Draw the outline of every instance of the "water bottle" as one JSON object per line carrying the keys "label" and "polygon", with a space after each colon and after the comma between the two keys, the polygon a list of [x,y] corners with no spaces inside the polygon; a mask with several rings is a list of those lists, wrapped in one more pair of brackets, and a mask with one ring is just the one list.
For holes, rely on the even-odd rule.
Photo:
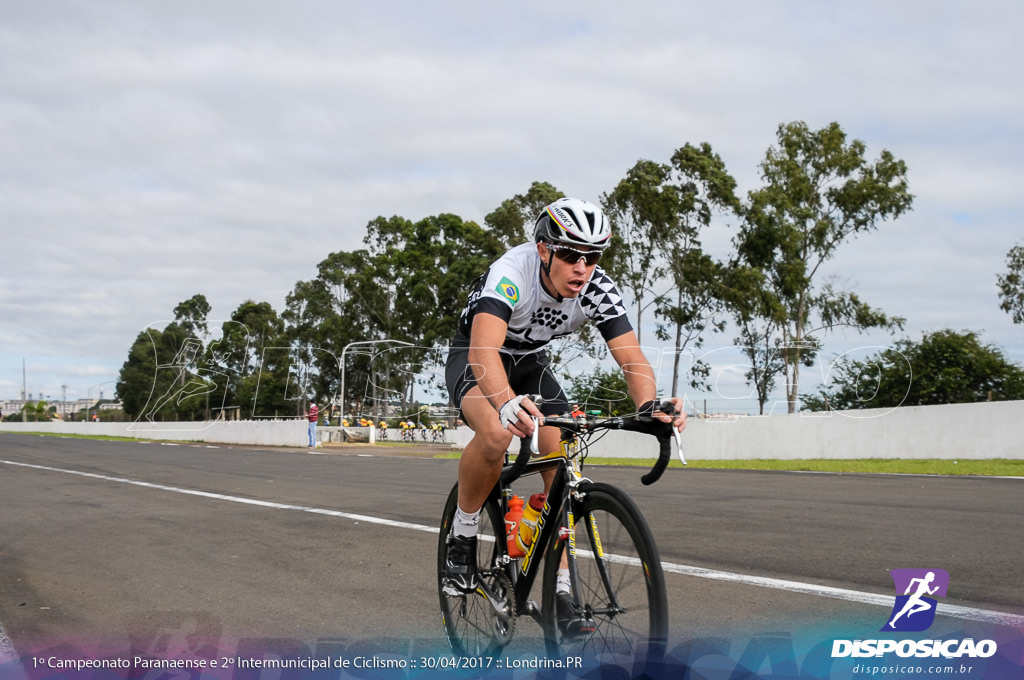
{"label": "water bottle", "polygon": [[519,529],[516,535],[516,543],[517,549],[525,555],[528,548],[532,542],[540,513],[544,506],[546,501],[546,495],[542,493],[538,493],[531,496],[527,505],[523,510],[521,518],[519,522]]}
{"label": "water bottle", "polygon": [[523,499],[515,494],[509,501],[509,509],[505,516],[506,534],[507,550],[510,557],[517,558],[522,557],[526,554],[517,544],[517,537],[518,531],[523,515]]}

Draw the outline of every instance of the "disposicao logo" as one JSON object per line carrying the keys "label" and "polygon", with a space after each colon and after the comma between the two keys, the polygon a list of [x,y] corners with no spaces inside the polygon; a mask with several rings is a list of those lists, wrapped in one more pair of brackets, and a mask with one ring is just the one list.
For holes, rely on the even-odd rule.
{"label": "disposicao logo", "polygon": [[949,580],[949,574],[941,569],[894,569],[890,572],[896,591],[896,597],[893,609],[888,621],[881,631],[917,632],[927,630],[933,623],[936,615],[937,601],[935,597],[946,597]]}
{"label": "disposicao logo", "polygon": [[[895,602],[886,624],[880,632],[917,632],[926,630],[933,624],[937,611],[937,597],[946,597],[950,574],[941,569],[892,569],[891,574],[896,592]],[[993,656],[998,650],[995,640],[959,639],[881,639],[833,640],[832,658],[851,657],[881,657],[893,653],[900,657],[939,658],[985,658]]]}

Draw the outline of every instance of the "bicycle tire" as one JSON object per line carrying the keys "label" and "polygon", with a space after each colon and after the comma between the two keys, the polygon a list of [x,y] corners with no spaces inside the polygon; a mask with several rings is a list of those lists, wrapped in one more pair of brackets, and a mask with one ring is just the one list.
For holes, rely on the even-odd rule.
{"label": "bicycle tire", "polygon": [[512,639],[515,623],[512,584],[506,571],[498,562],[505,541],[504,520],[497,498],[489,498],[482,509],[479,526],[477,556],[478,580],[502,601],[505,617],[499,616],[482,588],[467,594],[452,596],[445,593],[444,588],[446,541],[454,518],[458,496],[458,485],[450,493],[443,512],[438,545],[438,591],[444,628],[450,647],[455,654],[465,657],[493,657]]}
{"label": "bicycle tire", "polygon": [[[634,502],[621,490],[602,483],[584,483],[578,488],[579,494],[572,502],[578,573],[577,584],[583,609],[594,620],[594,631],[574,636],[564,636],[558,625],[556,609],[556,581],[561,556],[567,542],[561,535],[552,541],[545,562],[542,605],[546,649],[551,658],[581,657],[587,667],[612,664],[632,668],[660,662],[664,655],[668,632],[668,608],[664,576],[657,547],[645,519]],[[606,570],[606,578],[602,576],[601,568]],[[593,528],[597,526],[596,540]]]}

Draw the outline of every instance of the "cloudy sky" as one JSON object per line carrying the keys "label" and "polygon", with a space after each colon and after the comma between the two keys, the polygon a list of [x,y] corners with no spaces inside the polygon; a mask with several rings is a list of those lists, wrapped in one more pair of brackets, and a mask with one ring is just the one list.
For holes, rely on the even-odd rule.
{"label": "cloudy sky", "polygon": [[[716,2],[341,2],[56,0],[48,3],[0,1],[0,399],[20,396],[24,360],[29,391],[53,399],[112,395],[118,371],[139,331],[170,316],[176,304],[200,292],[212,303],[211,320],[224,319],[245,300],[269,301],[279,312],[296,281],[311,279],[328,252],[359,248],[367,222],[379,215],[416,219],[448,211],[476,221],[536,180],[550,182],[563,192],[597,201],[640,158],[666,162],[675,148],[707,141],[721,155],[744,193],[758,187],[757,169],[781,122],[804,121],[815,130],[835,120],[875,158],[885,148],[908,163],[914,211],[843,247],[829,268],[871,304],[908,319],[906,336],[942,328],[971,329],[1024,364],[1024,330],[999,309],[995,281],[1013,244],[1024,242],[1024,87],[1024,52],[1018,41],[1024,6],[1015,1]],[[862,344],[891,343],[887,335],[839,336],[826,346],[828,356]],[[733,227],[723,223],[707,239],[724,254]]]}

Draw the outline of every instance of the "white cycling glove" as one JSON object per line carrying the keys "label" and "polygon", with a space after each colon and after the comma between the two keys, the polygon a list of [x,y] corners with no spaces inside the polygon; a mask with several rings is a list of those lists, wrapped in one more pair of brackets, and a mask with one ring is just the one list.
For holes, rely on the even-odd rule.
{"label": "white cycling glove", "polygon": [[519,424],[518,414],[523,410],[521,402],[529,396],[527,395],[519,395],[508,401],[499,408],[499,417],[503,427],[507,430],[510,426]]}

